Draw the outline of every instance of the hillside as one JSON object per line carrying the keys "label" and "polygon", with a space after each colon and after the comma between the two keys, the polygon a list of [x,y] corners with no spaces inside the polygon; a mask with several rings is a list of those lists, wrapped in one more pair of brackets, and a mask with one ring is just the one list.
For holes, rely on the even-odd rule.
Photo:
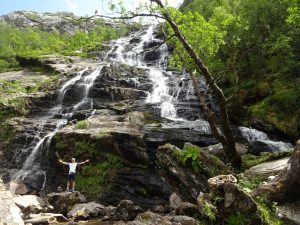
{"label": "hillside", "polygon": [[[160,23],[152,17],[146,17],[151,24],[141,24],[130,21],[117,22],[93,17],[89,18],[79,17],[71,13],[38,13],[30,11],[16,11],[0,17],[0,224],[22,225],[26,224],[147,225],[295,225],[300,223],[300,178],[300,141],[295,141],[299,136],[299,90],[298,13],[293,1],[251,1],[186,0],[179,10],[172,8],[151,8],[159,17],[172,18]],[[205,66],[199,69],[187,47],[192,49]],[[124,17],[134,15],[122,8]],[[253,15],[259,15],[261,23],[254,21]],[[213,74],[210,80],[204,72],[209,70]],[[227,102],[230,110],[227,115]]]}
{"label": "hillside", "polygon": [[201,14],[211,25],[216,27],[217,31],[222,37],[222,41],[216,53],[208,59],[207,63],[215,74],[224,90],[226,95],[230,100],[230,114],[232,121],[241,124],[270,132],[275,132],[279,131],[294,138],[300,137],[300,75],[299,66],[300,56],[299,52],[300,41],[299,16],[297,12],[297,1],[242,1],[238,0],[228,1],[185,0],[181,8],[182,12],[187,15],[189,12]]}

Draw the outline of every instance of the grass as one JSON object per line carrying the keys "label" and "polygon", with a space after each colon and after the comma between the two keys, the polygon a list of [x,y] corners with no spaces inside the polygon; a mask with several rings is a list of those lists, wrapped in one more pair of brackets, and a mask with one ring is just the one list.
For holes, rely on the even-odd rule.
{"label": "grass", "polygon": [[75,125],[76,129],[88,129],[90,125],[88,121],[87,120],[84,120],[80,121]]}

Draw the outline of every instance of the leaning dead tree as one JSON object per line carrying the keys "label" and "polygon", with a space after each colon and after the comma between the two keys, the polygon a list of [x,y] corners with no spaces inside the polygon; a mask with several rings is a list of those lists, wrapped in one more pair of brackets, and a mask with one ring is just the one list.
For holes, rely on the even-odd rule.
{"label": "leaning dead tree", "polygon": [[289,160],[286,166],[282,172],[270,183],[262,185],[253,191],[252,196],[255,197],[266,194],[274,201],[281,203],[287,201],[294,201],[300,199],[300,165],[300,139],[299,139],[290,159]]}
{"label": "leaning dead tree", "polygon": [[234,167],[239,168],[241,167],[241,156],[237,153],[235,145],[235,139],[231,130],[230,125],[228,113],[228,109],[227,100],[221,88],[217,84],[213,76],[201,58],[197,54],[193,49],[179,29],[174,20],[170,16],[161,1],[162,0],[150,0],[151,2],[155,2],[161,9],[162,15],[164,19],[168,22],[174,33],[185,49],[195,64],[197,68],[205,78],[206,82],[209,86],[217,98],[219,103],[220,111],[220,119],[221,131],[217,125],[217,121],[215,113],[207,107],[205,100],[201,94],[199,90],[199,86],[194,77],[192,73],[190,73],[196,93],[203,108],[207,115],[208,120],[213,134],[218,141],[222,144],[224,151],[228,157]]}

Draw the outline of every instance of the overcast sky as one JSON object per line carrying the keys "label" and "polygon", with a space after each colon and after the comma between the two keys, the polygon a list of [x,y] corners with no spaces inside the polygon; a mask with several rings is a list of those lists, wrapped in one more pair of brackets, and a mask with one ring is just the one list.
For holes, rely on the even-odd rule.
{"label": "overcast sky", "polygon": [[[0,15],[6,14],[10,12],[20,10],[24,10],[42,12],[58,12],[63,11],[72,12],[77,15],[90,15],[94,14],[96,8],[100,14],[104,15],[110,13],[107,4],[111,0],[0,0]],[[147,0],[123,0],[123,4],[128,10],[132,10],[142,2],[147,2]],[[176,7],[184,0],[169,0],[169,5]],[[118,3],[120,0],[113,0],[114,3]]]}

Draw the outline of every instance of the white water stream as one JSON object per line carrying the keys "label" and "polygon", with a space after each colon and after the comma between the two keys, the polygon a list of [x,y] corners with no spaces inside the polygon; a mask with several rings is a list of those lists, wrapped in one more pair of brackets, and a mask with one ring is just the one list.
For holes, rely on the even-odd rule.
{"label": "white water stream", "polygon": [[[145,103],[153,105],[154,109],[158,109],[160,116],[168,119],[172,122],[161,124],[165,128],[191,129],[197,131],[202,134],[211,134],[211,130],[207,121],[200,118],[196,120],[187,120],[179,117],[177,111],[176,105],[184,87],[187,91],[184,94],[184,99],[188,101],[195,98],[193,86],[191,82],[182,82],[187,78],[183,78],[175,88],[170,88],[170,78],[173,74],[169,71],[166,71],[167,68],[168,48],[166,44],[162,44],[153,54],[157,54],[157,59],[151,61],[145,59],[149,48],[144,47],[155,42],[159,43],[162,41],[155,37],[155,26],[149,26],[146,30],[142,30],[128,37],[121,38],[111,42],[111,49],[103,60],[113,63],[121,63],[142,68],[148,72],[149,78],[152,82],[153,88],[146,99]],[[54,115],[61,115],[62,119],[57,122],[56,128],[41,137],[42,132],[38,132],[32,147],[31,152],[25,161],[20,171],[12,179],[25,179],[28,174],[33,173],[38,173],[44,176],[43,186],[40,188],[43,189],[46,182],[46,173],[42,168],[42,161],[37,162],[38,156],[40,152],[47,151],[52,138],[67,122],[77,111],[84,109],[94,109],[93,99],[89,97],[90,90],[93,86],[96,79],[101,76],[102,66],[98,66],[95,70],[91,71],[86,68],[79,72],[61,87],[58,99],[59,101],[58,105],[49,110],[48,114],[44,119],[45,123],[42,123],[40,129],[42,131],[47,121],[53,118]],[[262,141],[276,147],[280,150],[284,150],[292,146],[288,143],[271,141],[265,133],[250,128],[240,127],[241,135],[250,142]],[[63,101],[67,92],[70,88],[74,88],[74,85],[78,85],[83,89],[83,93],[77,103],[70,106],[63,106]],[[129,78],[137,85],[139,84],[139,78]]]}

